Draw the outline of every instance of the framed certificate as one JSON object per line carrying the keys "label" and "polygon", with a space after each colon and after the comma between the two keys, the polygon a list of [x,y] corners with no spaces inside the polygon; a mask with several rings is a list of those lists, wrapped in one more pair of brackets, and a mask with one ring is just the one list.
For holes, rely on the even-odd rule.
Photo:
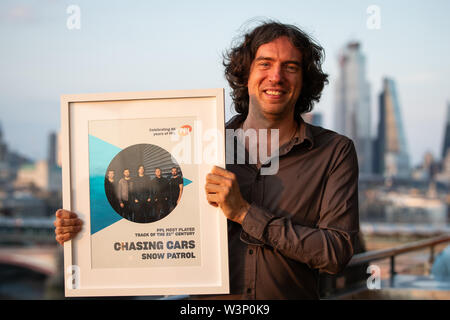
{"label": "framed certificate", "polygon": [[225,168],[224,131],[224,89],[67,95],[61,96],[62,138],[63,208],[75,212],[84,221],[83,228],[76,238],[64,244],[65,296],[112,296],[202,294],[224,294],[229,292],[227,234],[226,219],[218,209],[208,204],[204,189],[206,175],[214,164]]}

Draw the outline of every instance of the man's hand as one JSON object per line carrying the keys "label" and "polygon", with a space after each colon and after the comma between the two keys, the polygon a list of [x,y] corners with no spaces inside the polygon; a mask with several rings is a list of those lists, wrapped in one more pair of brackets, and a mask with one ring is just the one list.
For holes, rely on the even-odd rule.
{"label": "man's hand", "polygon": [[231,172],[216,166],[214,166],[210,173],[206,177],[206,183],[205,188],[208,202],[215,207],[220,207],[227,218],[242,225],[242,223],[250,207],[250,204],[242,198],[236,176]]}
{"label": "man's hand", "polygon": [[79,219],[75,213],[66,210],[60,209],[56,211],[56,218],[54,222],[56,238],[56,241],[63,245],[64,242],[72,239],[81,231],[83,222]]}

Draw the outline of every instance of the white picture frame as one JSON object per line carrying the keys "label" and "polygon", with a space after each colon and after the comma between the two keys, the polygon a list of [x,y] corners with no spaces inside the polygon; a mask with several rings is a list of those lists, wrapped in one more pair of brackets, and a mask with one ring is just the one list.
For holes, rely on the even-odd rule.
{"label": "white picture frame", "polygon": [[[164,91],[61,95],[61,108],[63,209],[75,212],[83,222],[83,230],[72,240],[64,243],[65,293],[66,297],[222,294],[229,293],[227,227],[226,219],[219,209],[208,204],[204,189],[206,175],[214,165],[225,168],[224,89],[206,89],[202,90]],[[141,157],[149,169],[154,164],[150,158],[153,151],[141,152],[141,146],[157,146],[169,152],[183,174],[183,191],[180,202],[166,216],[155,221],[141,223],[122,216],[122,209],[113,209],[111,200],[101,191],[101,175],[104,171],[105,185],[107,176],[105,169],[111,167],[115,159],[121,154],[122,167],[127,160]],[[125,156],[126,150],[134,150],[136,156]],[[105,196],[111,206],[111,212],[107,208]],[[190,140],[192,149],[184,148]],[[158,213],[166,212],[158,208]]]}

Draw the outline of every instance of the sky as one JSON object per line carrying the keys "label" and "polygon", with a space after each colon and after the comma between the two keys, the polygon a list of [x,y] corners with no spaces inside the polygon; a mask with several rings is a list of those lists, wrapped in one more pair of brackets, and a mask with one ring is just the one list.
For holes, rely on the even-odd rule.
{"label": "sky", "polygon": [[[340,50],[350,41],[359,41],[366,60],[367,79],[371,86],[372,134],[376,134],[378,99],[384,75],[393,78],[396,82],[409,150],[414,166],[421,161],[425,152],[430,151],[439,159],[443,139],[446,105],[450,99],[450,25],[450,0],[393,1],[329,0],[316,1],[234,1],[123,1],[1,0],[0,8],[0,121],[5,139],[11,149],[36,160],[46,158],[48,133],[60,130],[60,96],[64,94],[219,88],[225,88],[226,119],[230,118],[232,111],[229,87],[223,75],[222,55],[242,33],[266,18],[296,25],[306,31],[322,45],[326,54],[323,68],[329,75],[330,83],[324,90],[321,101],[315,106],[315,111],[323,114],[325,127],[334,130],[334,83],[339,74],[337,59]],[[79,8],[80,28],[68,28],[67,23],[74,15],[67,11],[71,4]],[[379,10],[379,29],[370,28],[367,23],[374,15],[366,10],[374,4]]]}

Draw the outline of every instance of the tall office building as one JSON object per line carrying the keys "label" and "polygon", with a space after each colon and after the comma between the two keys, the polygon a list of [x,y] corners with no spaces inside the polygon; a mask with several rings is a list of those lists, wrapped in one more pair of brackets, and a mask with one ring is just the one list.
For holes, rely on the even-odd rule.
{"label": "tall office building", "polygon": [[445,159],[447,155],[447,151],[448,153],[450,149],[450,102],[448,102],[447,105],[447,111],[445,128],[444,139],[442,149],[442,159]]}
{"label": "tall office building", "polygon": [[410,162],[406,139],[400,107],[399,100],[394,80],[388,78],[384,78],[382,91],[379,96],[379,114],[378,135],[376,141],[375,165],[374,166],[376,173],[380,174],[386,177],[395,177],[406,178],[410,176]]}
{"label": "tall office building", "polygon": [[335,101],[335,130],[340,133],[350,138],[354,141],[358,158],[360,174],[368,174],[372,173],[372,152],[371,123],[370,100],[370,86],[366,78],[366,60],[360,49],[360,44],[357,42],[351,42],[341,52],[339,58],[339,66],[340,72],[339,77],[336,82]]}
{"label": "tall office building", "polygon": [[0,124],[0,162],[4,162],[7,161],[8,152],[8,148],[6,143],[3,138],[3,129],[1,123]]}
{"label": "tall office building", "polygon": [[57,151],[58,143],[58,137],[56,132],[51,132],[48,137],[48,158],[47,158],[49,165],[54,166],[58,165],[57,164],[57,159],[58,153],[57,155],[58,149]]}

